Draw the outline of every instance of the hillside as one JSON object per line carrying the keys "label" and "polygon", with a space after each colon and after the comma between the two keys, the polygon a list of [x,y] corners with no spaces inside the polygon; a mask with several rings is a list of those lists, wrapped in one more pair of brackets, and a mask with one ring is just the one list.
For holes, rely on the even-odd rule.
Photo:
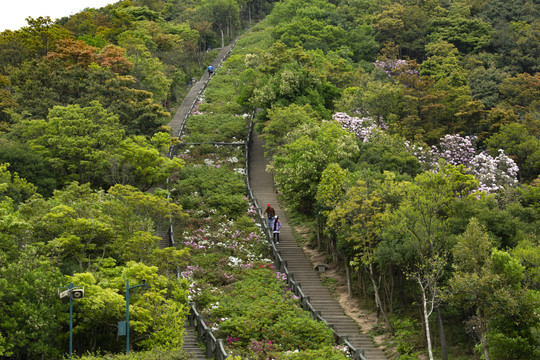
{"label": "hillside", "polygon": [[[27,28],[0,33],[0,334],[0,357],[9,359],[60,358],[67,353],[68,315],[56,292],[69,283],[85,287],[85,298],[75,303],[74,346],[76,354],[125,351],[125,339],[117,336],[117,324],[125,315],[125,285],[145,279],[151,286],[133,298],[131,348],[141,352],[167,349],[172,359],[181,344],[188,301],[196,301],[234,355],[247,358],[276,355],[287,359],[331,356],[331,334],[300,314],[272,266],[253,208],[246,196],[244,146],[214,146],[246,140],[250,115],[265,145],[269,171],[291,223],[303,231],[298,243],[326,254],[326,260],[346,278],[350,295],[366,308],[376,309],[380,324],[372,335],[386,334],[393,339],[396,358],[487,359],[533,359],[539,357],[540,298],[538,229],[540,222],[539,58],[540,5],[533,1],[434,1],[288,0],[279,2],[222,0],[132,0],[82,12],[54,23],[48,18],[29,19]],[[185,94],[212,61],[218,48],[249,28],[198,101],[179,139],[168,125]],[[160,250],[157,229],[173,221],[177,246]],[[268,310],[275,322],[264,322],[260,314],[268,300],[284,302],[283,308]],[[250,293],[269,297],[248,308]],[[289,337],[304,328],[313,330],[294,340]],[[169,182],[167,187],[152,194],[145,191]],[[236,303],[242,303],[249,313],[242,313]],[[178,151],[167,157],[170,146]]]}

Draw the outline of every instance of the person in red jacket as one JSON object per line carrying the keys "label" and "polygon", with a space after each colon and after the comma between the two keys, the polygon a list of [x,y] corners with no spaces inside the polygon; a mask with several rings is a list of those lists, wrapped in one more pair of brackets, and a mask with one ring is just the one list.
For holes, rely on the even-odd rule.
{"label": "person in red jacket", "polygon": [[265,215],[266,213],[268,220],[268,228],[271,229],[272,229],[273,219],[274,221],[275,212],[274,208],[270,206],[270,203],[267,203],[267,208],[264,210],[263,215]]}
{"label": "person in red jacket", "polygon": [[273,237],[275,244],[279,244],[279,236],[281,227],[281,223],[278,216],[275,216],[272,227]]}

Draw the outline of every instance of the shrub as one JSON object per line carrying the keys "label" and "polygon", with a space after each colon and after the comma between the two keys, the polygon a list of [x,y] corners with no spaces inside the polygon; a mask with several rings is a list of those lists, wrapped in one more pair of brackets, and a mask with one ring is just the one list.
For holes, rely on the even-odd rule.
{"label": "shrub", "polygon": [[164,350],[156,349],[151,351],[145,352],[131,352],[129,355],[125,354],[116,354],[94,355],[88,355],[72,358],[79,360],[190,360],[192,356],[188,354],[182,349]]}

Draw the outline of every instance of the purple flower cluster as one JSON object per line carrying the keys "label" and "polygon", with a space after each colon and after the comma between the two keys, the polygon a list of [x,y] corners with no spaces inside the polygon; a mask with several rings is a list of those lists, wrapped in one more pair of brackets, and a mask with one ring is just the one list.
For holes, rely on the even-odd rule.
{"label": "purple flower cluster", "polygon": [[[271,340],[263,340],[259,341],[254,339],[251,339],[251,343],[245,348],[251,353],[260,353],[262,352],[267,353],[271,351],[275,351],[278,350],[276,342]],[[264,332],[264,330],[261,331]]]}
{"label": "purple flower cluster", "polygon": [[287,275],[284,273],[282,273],[278,271],[278,272],[274,273],[276,274],[276,278],[281,281],[286,282],[287,280]]}
{"label": "purple flower cluster", "polygon": [[228,345],[232,345],[234,343],[239,341],[241,339],[234,337],[229,337],[227,336],[225,340]]}
{"label": "purple flower cluster", "polygon": [[200,270],[200,269],[198,265],[194,266],[188,265],[184,271],[180,273],[183,278],[192,278],[194,273]]}

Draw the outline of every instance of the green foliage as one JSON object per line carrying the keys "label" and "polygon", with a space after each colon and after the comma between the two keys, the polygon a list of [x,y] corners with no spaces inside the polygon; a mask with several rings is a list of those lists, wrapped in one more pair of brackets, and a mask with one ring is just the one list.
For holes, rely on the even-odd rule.
{"label": "green foliage", "polygon": [[[76,273],[67,280],[77,285],[85,287],[85,297],[77,302],[77,312],[74,329],[75,336],[86,338],[88,343],[89,334],[94,337],[92,341],[102,343],[102,349],[110,351],[118,351],[124,345],[120,338],[115,338],[116,329],[107,325],[125,317],[125,293],[126,281],[130,281],[130,285],[137,284],[140,279],[145,279],[149,288],[145,290],[140,289],[130,297],[130,318],[131,334],[134,340],[133,345],[135,349],[167,348],[172,349],[181,346],[184,329],[182,322],[177,320],[187,316],[186,284],[173,278],[169,279],[157,273],[157,267],[135,262],[128,262],[125,268],[117,267],[111,258],[109,261],[104,261],[98,271],[92,273]],[[84,344],[80,344],[80,348],[86,349]]]}
{"label": "green foliage", "polygon": [[278,149],[287,142],[287,135],[295,129],[306,126],[309,127],[314,126],[320,123],[320,120],[309,105],[300,106],[295,104],[292,104],[287,107],[281,108],[273,108],[268,111],[268,120],[265,124],[264,128],[263,137],[265,141],[265,146],[271,155],[279,151]]}
{"label": "green foliage", "polygon": [[36,188],[33,184],[29,183],[24,179],[19,177],[18,173],[12,173],[8,171],[9,163],[0,164],[0,199],[9,198],[16,202],[20,202],[27,199],[31,196],[36,193]]}
{"label": "green foliage", "polygon": [[57,296],[56,289],[63,285],[63,279],[56,265],[50,260],[42,256],[32,247],[27,247],[17,252],[17,255],[7,258],[5,254],[0,255],[0,301],[3,305],[0,314],[0,332],[4,337],[2,346],[7,350],[5,355],[24,358],[24,357],[35,358],[42,356],[50,358],[60,358],[62,353],[62,346],[65,339],[63,329],[68,319],[66,308]]}
{"label": "green foliage", "polygon": [[437,17],[432,20],[430,24],[432,33],[428,36],[432,41],[435,39],[443,39],[455,45],[457,49],[464,53],[478,52],[487,47],[491,40],[492,27],[489,23],[477,18],[471,18],[470,9],[466,4],[460,2],[451,5],[447,15],[443,17]]}
{"label": "green foliage", "polygon": [[192,359],[191,354],[186,353],[183,349],[155,349],[148,351],[136,351],[138,352],[131,351],[130,354],[110,354],[101,356],[99,355],[84,355],[79,357],[75,357],[72,359],[83,360],[188,360]]}
{"label": "green foliage", "polygon": [[324,121],[320,126],[306,127],[299,128],[292,136],[294,140],[284,146],[278,155],[274,157],[271,168],[274,173],[274,179],[286,199],[293,209],[308,214],[313,210],[317,188],[322,173],[328,164],[348,159],[355,159],[358,149],[352,134],[340,127],[337,123]]}
{"label": "green foliage", "polygon": [[344,351],[343,351],[337,346],[332,347],[328,346],[324,346],[318,349],[312,349],[301,351],[294,350],[296,351],[287,352],[282,354],[283,359],[292,360],[343,360],[348,358]]}
{"label": "green foliage", "polygon": [[368,166],[380,172],[386,171],[409,175],[413,177],[419,174],[421,170],[421,165],[417,158],[413,155],[409,149],[405,147],[405,141],[400,137],[388,135],[383,133],[378,136],[373,136],[369,142],[359,143],[360,155],[358,159],[358,164],[363,167]]}
{"label": "green foliage", "polygon": [[283,284],[278,281],[274,272],[265,267],[258,267],[244,272],[241,280],[234,283],[226,294],[220,299],[219,306],[213,313],[214,318],[223,319],[219,324],[219,333],[236,340],[230,345],[234,352],[240,351],[254,340],[270,342],[277,346],[274,348],[266,349],[265,352],[293,350],[317,349],[333,344],[332,331],[323,324],[314,320],[300,308],[298,302],[289,291],[284,291]]}
{"label": "green foliage", "polygon": [[206,142],[210,141],[217,142],[237,142],[241,141],[247,137],[247,131],[246,120],[238,116],[226,114],[204,114],[202,115],[194,115],[190,117],[186,124],[186,127],[181,139],[184,142]]}
{"label": "green foliage", "polygon": [[399,355],[398,359],[403,360],[412,360],[417,358],[419,354],[416,350],[419,346],[418,339],[422,336],[418,332],[419,327],[415,320],[404,316],[399,318],[395,318],[391,321],[395,331],[393,337],[393,339],[396,344],[396,349],[400,355]]}
{"label": "green foliage", "polygon": [[[107,154],[114,147],[118,146],[124,132],[118,128],[118,117],[109,113],[96,101],[88,107],[82,108],[76,104],[65,107],[56,107],[51,110],[48,117],[49,122],[33,121],[20,123],[21,131],[25,131],[26,139],[35,152],[43,156],[48,165],[52,168],[59,183],[65,184],[71,181],[90,182],[95,185],[102,185],[103,176],[108,167],[107,162]],[[35,132],[39,129],[39,133]]]}
{"label": "green foliage", "polygon": [[219,214],[225,214],[230,217],[235,218],[242,214],[246,203],[243,195],[245,191],[244,177],[240,174],[228,171],[226,168],[220,168],[208,166],[196,167],[188,166],[181,170],[174,184],[173,196],[175,200],[182,204],[184,209],[195,209],[199,208],[205,211],[210,211],[217,210]]}
{"label": "green foliage", "polygon": [[152,140],[156,139],[156,145],[152,144],[144,136],[135,136],[125,139],[119,144],[115,150],[116,154],[110,156],[109,160],[110,168],[108,175],[109,183],[129,184],[145,191],[153,186],[163,184],[170,177],[178,173],[185,163],[182,160],[177,158],[170,159],[164,154],[171,142],[170,137],[166,134],[168,143],[160,143],[157,139],[160,135],[156,134]]}
{"label": "green foliage", "polygon": [[6,141],[0,140],[0,163],[9,163],[9,170],[18,174],[22,178],[36,186],[36,191],[41,194],[46,196],[50,196],[56,187],[56,181],[50,168],[45,162],[44,158],[33,150],[29,145],[7,140]]}
{"label": "green foliage", "polygon": [[538,177],[540,173],[540,141],[537,136],[531,134],[525,126],[517,123],[502,126],[500,132],[487,139],[486,143],[492,152],[503,149],[507,155],[513,158],[521,171],[518,174],[523,181],[530,181]]}

